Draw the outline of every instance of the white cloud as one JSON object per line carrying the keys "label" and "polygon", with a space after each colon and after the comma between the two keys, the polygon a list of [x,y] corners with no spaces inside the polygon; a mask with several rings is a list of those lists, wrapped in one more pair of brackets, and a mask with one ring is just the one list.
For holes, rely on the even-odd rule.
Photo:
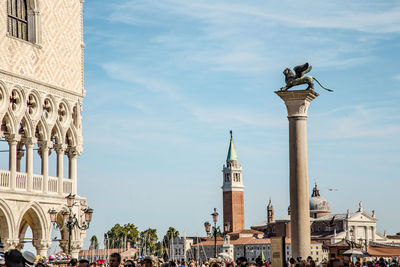
{"label": "white cloud", "polygon": [[393,78],[397,80],[400,80],[400,74],[396,75],[393,77]]}
{"label": "white cloud", "polygon": [[110,62],[100,65],[107,73],[111,77],[115,79],[127,82],[138,85],[142,89],[148,90],[157,93],[162,93],[166,95],[172,99],[181,99],[182,95],[178,92],[179,90],[178,88],[166,81],[161,80],[160,78],[156,78],[152,76],[148,76],[145,71],[140,71],[135,68],[133,64],[122,63],[116,62]]}
{"label": "white cloud", "polygon": [[267,113],[253,109],[247,109],[235,107],[236,108],[228,107],[198,107],[193,107],[192,112],[195,117],[199,120],[206,123],[211,124],[218,127],[219,126],[224,128],[228,125],[237,127],[240,126],[247,126],[268,127],[281,128],[286,127],[286,121],[281,119],[279,116]]}
{"label": "white cloud", "polygon": [[357,139],[368,138],[381,139],[386,141],[396,139],[400,133],[400,124],[399,126],[400,117],[397,110],[393,108],[393,104],[383,103],[367,103],[360,105],[348,106],[335,109],[324,113],[316,114],[314,125],[310,125],[312,132],[311,137],[319,139]]}

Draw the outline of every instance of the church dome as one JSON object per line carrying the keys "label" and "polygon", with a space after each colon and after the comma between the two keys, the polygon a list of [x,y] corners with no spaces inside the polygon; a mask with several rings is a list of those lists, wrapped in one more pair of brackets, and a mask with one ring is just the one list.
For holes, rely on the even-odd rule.
{"label": "church dome", "polygon": [[320,194],[316,184],[315,185],[314,189],[313,187],[313,192],[311,197],[309,201],[310,212],[315,213],[331,213],[330,206],[327,200],[320,196]]}

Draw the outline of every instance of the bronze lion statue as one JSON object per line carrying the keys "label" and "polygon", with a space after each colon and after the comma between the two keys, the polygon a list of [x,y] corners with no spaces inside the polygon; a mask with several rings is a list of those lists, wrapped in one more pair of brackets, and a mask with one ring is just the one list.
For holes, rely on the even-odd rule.
{"label": "bronze lion statue", "polygon": [[307,90],[314,90],[314,80],[324,89],[328,91],[333,92],[333,90],[327,88],[322,85],[315,77],[309,76],[305,76],[303,75],[307,73],[312,70],[312,66],[308,64],[310,63],[305,63],[305,64],[294,67],[295,75],[290,68],[286,68],[283,72],[285,76],[285,78],[286,86],[281,88],[280,91],[285,91],[289,89],[294,86],[305,84],[309,85],[306,89]]}

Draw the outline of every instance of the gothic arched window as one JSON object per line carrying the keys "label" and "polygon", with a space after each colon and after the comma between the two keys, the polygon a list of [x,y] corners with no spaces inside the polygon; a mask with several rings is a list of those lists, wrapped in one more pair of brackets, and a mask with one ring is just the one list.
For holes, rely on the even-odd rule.
{"label": "gothic arched window", "polygon": [[8,0],[8,31],[9,35],[18,38],[28,41],[28,23],[27,4],[26,0]]}

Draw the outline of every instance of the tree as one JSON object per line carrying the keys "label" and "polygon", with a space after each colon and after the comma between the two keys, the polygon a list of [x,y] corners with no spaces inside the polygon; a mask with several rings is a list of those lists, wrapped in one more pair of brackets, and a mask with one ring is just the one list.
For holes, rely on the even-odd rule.
{"label": "tree", "polygon": [[[168,257],[170,247],[170,243],[171,239],[178,237],[179,237],[179,231],[178,231],[173,227],[169,227],[168,231],[166,233],[163,238],[162,243],[162,248],[163,246],[166,252]],[[164,256],[163,254],[162,256]],[[163,253],[164,255],[164,252]]]}
{"label": "tree", "polygon": [[163,245],[168,248],[170,243],[170,240],[173,238],[179,237],[179,231],[178,231],[173,227],[169,227],[169,228],[163,239]]}
{"label": "tree", "polygon": [[130,242],[132,246],[133,245],[136,244],[137,240],[139,236],[139,232],[137,228],[134,224],[130,223],[129,223],[122,226],[119,224],[115,224],[108,232],[104,234],[105,245],[109,247],[110,248],[120,248],[125,247],[127,242]]}
{"label": "tree", "polygon": [[140,232],[141,245],[142,249],[146,248],[145,254],[151,254],[155,252],[156,250],[156,243],[158,239],[156,231],[158,231],[156,229],[148,228],[147,230]]}
{"label": "tree", "polygon": [[99,247],[99,245],[98,240],[96,235],[93,235],[90,240],[90,244],[89,249],[98,249]]}

